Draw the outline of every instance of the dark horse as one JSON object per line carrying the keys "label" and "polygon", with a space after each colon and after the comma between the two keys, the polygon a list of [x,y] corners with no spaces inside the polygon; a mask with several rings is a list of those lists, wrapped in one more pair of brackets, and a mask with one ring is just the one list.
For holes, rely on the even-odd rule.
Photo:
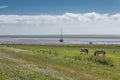
{"label": "dark horse", "polygon": [[94,56],[98,56],[99,54],[103,54],[104,57],[106,53],[104,50],[97,50],[94,52]]}
{"label": "dark horse", "polygon": [[81,53],[83,53],[83,52],[87,54],[89,53],[88,49],[84,48],[81,48]]}

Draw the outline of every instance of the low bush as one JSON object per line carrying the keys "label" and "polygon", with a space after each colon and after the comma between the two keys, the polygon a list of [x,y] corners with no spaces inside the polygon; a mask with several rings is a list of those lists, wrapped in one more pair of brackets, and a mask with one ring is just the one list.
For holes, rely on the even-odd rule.
{"label": "low bush", "polygon": [[113,64],[113,60],[110,58],[105,57],[101,56],[93,56],[93,55],[89,57],[88,60],[89,61],[90,61],[94,62],[98,64],[106,65],[115,66]]}

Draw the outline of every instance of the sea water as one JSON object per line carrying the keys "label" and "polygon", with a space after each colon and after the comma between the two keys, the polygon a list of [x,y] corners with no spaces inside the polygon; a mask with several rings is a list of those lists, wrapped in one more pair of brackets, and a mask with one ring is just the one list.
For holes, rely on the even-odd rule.
{"label": "sea water", "polygon": [[0,44],[90,44],[88,43],[92,42],[92,44],[120,44],[120,35],[63,35],[64,42],[59,42],[60,36],[61,35],[0,35]]}

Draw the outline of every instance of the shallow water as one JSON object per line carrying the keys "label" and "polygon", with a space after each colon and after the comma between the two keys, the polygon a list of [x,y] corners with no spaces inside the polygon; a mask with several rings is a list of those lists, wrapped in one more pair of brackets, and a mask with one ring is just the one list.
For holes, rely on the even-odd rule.
{"label": "shallow water", "polygon": [[89,44],[91,42],[94,44],[120,44],[120,35],[63,35],[64,42],[60,43],[59,41],[60,37],[60,35],[0,35],[0,44],[7,44],[5,43],[14,44]]}
{"label": "shallow water", "polygon": [[108,39],[98,38],[100,39],[96,38],[64,38],[64,42],[59,42],[59,38],[0,38],[0,44],[8,44],[6,43],[13,44],[89,44],[91,42],[94,44],[120,44],[120,39],[112,39],[114,38],[110,39]]}

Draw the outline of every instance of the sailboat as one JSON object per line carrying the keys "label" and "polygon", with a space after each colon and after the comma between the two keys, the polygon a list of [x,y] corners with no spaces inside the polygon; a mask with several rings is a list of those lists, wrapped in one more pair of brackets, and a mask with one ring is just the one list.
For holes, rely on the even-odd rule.
{"label": "sailboat", "polygon": [[64,41],[63,38],[62,31],[62,27],[61,30],[61,37],[59,41],[59,42],[63,42]]}

